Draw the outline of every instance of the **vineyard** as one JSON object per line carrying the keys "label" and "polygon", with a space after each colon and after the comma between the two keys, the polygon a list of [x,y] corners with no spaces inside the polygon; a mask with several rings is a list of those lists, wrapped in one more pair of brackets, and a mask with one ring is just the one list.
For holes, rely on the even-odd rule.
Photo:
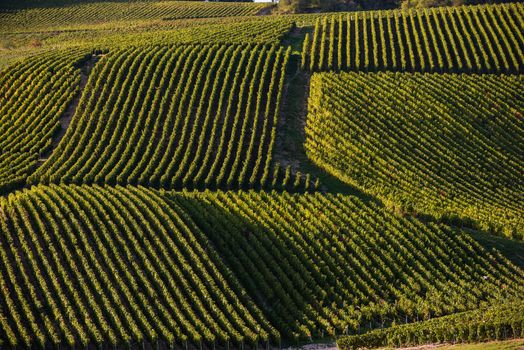
{"label": "vineyard", "polygon": [[[114,22],[111,27],[102,27],[90,30],[74,30],[56,31],[52,29],[38,30],[30,34],[26,33],[11,32],[0,35],[0,69],[18,59],[30,56],[28,52],[45,52],[52,50],[60,56],[60,51],[74,49],[82,47],[88,52],[95,50],[104,51],[124,49],[130,46],[170,45],[183,44],[246,44],[250,43],[279,45],[285,36],[294,26],[293,22],[285,19],[264,17],[247,17],[205,18],[197,20],[191,20],[163,21],[159,23],[155,21],[142,23]],[[2,51],[2,46],[10,48]]]}
{"label": "vineyard", "polygon": [[522,312],[524,305],[522,299],[511,302],[506,302],[489,307],[439,318],[414,324],[396,326],[385,329],[373,331],[363,335],[346,336],[339,339],[337,343],[340,349],[350,349],[362,347],[398,346],[448,342],[474,342],[512,338],[524,338],[524,316]]}
{"label": "vineyard", "polygon": [[496,232],[509,237],[522,238],[524,234],[523,198],[524,184],[522,177],[524,170],[524,156],[520,146],[524,141],[524,131],[521,114],[524,109],[524,101],[521,96],[524,86],[521,76],[499,75],[411,74],[400,73],[323,73],[312,76],[309,114],[306,129],[307,139],[305,147],[311,159],[329,172],[379,198],[386,204],[414,214],[427,214],[450,223]]}
{"label": "vineyard", "polygon": [[60,55],[49,54],[14,65],[0,73],[0,194],[3,194],[25,183],[25,179],[35,170],[40,157],[50,150],[53,136],[60,127],[59,119],[64,112],[69,102],[78,93],[77,89],[80,78],[77,67],[86,57],[85,51],[76,49],[64,52]]}
{"label": "vineyard", "polygon": [[320,341],[337,343],[339,350],[465,343],[524,338],[524,252],[524,79],[524,7],[523,3],[328,13],[283,14],[277,3],[151,0],[36,0],[5,4],[0,0],[0,349],[167,350],[270,350]]}
{"label": "vineyard", "polygon": [[215,46],[161,46],[112,52],[98,64],[86,89],[65,139],[51,157],[28,181],[35,182],[134,184],[160,186],[167,188],[253,188],[270,186],[273,174],[271,164],[283,79],[289,54],[282,47],[245,45]]}
{"label": "vineyard", "polygon": [[[276,341],[282,337],[303,337],[358,332],[364,329],[444,315],[474,308],[487,301],[521,295],[524,287],[523,271],[498,254],[486,251],[464,233],[397,217],[382,207],[350,196],[313,194],[296,195],[261,192],[166,192],[134,187],[65,186],[35,187],[2,199],[0,222],[0,287],[5,298],[0,304],[4,314],[0,321],[8,344],[25,346],[107,344],[156,343],[184,346],[185,342],[219,345]],[[359,308],[345,304],[349,300]]]}
{"label": "vineyard", "polygon": [[304,44],[304,65],[313,71],[351,70],[362,71],[370,71],[385,70],[419,72],[475,72],[479,73],[494,72],[521,73],[524,66],[524,4],[505,4],[494,6],[476,6],[453,8],[438,8],[404,11],[381,11],[354,13],[321,17],[317,18],[311,41],[307,38]]}
{"label": "vineyard", "polygon": [[191,1],[134,1],[130,2],[89,2],[72,6],[24,9],[22,10],[0,11],[1,33],[7,30],[22,32],[42,28],[62,28],[70,26],[93,25],[114,21],[161,20],[170,20],[192,18],[226,17],[237,16],[254,16],[269,5],[265,3],[223,3]]}

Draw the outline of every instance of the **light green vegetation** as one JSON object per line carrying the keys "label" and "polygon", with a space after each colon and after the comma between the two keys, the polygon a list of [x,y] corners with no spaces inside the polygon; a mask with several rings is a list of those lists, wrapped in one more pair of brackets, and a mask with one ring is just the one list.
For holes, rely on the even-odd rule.
{"label": "light green vegetation", "polygon": [[195,43],[223,43],[227,42],[242,43],[267,43],[276,44],[289,29],[293,21],[273,16],[267,23],[266,16],[256,16],[260,11],[270,8],[273,4],[263,3],[215,3],[180,1],[155,1],[120,2],[96,2],[75,4],[59,7],[55,7],[0,11],[0,69],[5,67],[23,58],[51,50],[67,48],[74,46],[84,46],[90,49],[150,44]]}
{"label": "light green vegetation", "polygon": [[51,50],[72,47],[84,47],[89,50],[98,49],[120,48],[132,45],[138,46],[155,44],[160,45],[166,45],[180,43],[258,43],[277,44],[292,27],[292,22],[274,17],[242,17],[237,19],[231,18],[219,18],[169,21],[163,20],[126,22],[122,23],[111,22],[106,24],[86,26],[73,30],[48,30],[24,33],[5,33],[0,35],[0,68],[5,67],[22,58]]}
{"label": "light green vegetation", "polygon": [[4,194],[24,184],[27,177],[36,169],[39,158],[44,154],[51,150],[53,138],[60,128],[60,118],[64,113],[71,100],[79,93],[78,88],[80,81],[80,71],[78,67],[89,57],[91,53],[78,49],[65,51],[48,53],[12,66],[0,73],[0,194]]}

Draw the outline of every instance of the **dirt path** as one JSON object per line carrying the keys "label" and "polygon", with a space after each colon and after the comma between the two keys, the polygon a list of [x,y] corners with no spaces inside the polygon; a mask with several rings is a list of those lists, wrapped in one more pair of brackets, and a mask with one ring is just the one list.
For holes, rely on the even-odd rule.
{"label": "dirt path", "polygon": [[336,345],[336,343],[311,343],[313,344],[308,344],[296,347],[291,347],[285,348],[282,350],[336,350],[338,349]]}
{"label": "dirt path", "polygon": [[71,102],[69,104],[67,108],[63,114],[60,118],[60,129],[53,138],[51,148],[49,151],[42,155],[38,162],[38,166],[42,165],[46,161],[56,148],[64,136],[69,126],[78,106],[83,91],[87,83],[89,75],[91,71],[94,66],[103,55],[97,55],[93,54],[90,59],[86,61],[80,69],[81,74],[81,78],[78,92]]}

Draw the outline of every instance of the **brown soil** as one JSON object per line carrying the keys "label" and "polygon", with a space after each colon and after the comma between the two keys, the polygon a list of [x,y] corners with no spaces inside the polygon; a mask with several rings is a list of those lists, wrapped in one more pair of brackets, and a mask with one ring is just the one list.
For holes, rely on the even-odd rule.
{"label": "brown soil", "polygon": [[69,104],[63,115],[60,118],[60,129],[53,138],[52,143],[51,149],[38,160],[38,165],[43,164],[56,148],[64,136],[77,109],[83,91],[86,85],[88,80],[89,74],[94,66],[103,55],[97,55],[93,54],[91,58],[85,62],[83,66],[80,69],[81,74],[81,78],[79,86],[79,90],[77,94]]}

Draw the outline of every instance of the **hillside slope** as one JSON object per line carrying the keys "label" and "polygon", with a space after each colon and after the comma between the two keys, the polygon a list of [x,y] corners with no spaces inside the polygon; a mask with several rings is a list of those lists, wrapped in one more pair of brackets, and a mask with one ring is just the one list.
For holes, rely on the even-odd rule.
{"label": "hillside slope", "polygon": [[428,214],[439,220],[503,234],[509,237],[520,238],[524,237],[524,154],[520,146],[524,144],[523,95],[524,85],[521,76],[496,75],[374,73],[320,73],[312,77],[305,145],[308,155],[318,165],[343,180],[378,198],[389,206],[414,215]]}
{"label": "hillside slope", "polygon": [[36,187],[0,199],[0,288],[4,297],[0,302],[1,340],[10,345],[103,344],[129,344],[143,341],[182,345],[184,341],[213,343],[277,341],[281,338],[333,335],[386,325],[474,309],[483,304],[521,295],[524,287],[524,272],[495,251],[488,252],[463,232],[398,217],[373,203],[364,203],[356,197],[326,194],[296,195],[259,192],[166,192],[132,187],[64,186]]}
{"label": "hillside slope", "polygon": [[481,73],[492,72],[521,73],[524,66],[524,28],[523,13],[524,5],[516,3],[512,4],[477,6],[445,7],[429,9],[414,9],[407,11],[376,11],[326,16],[317,19],[310,45],[305,45],[308,66],[312,71],[335,70],[378,71],[376,70],[450,72],[476,72]]}

